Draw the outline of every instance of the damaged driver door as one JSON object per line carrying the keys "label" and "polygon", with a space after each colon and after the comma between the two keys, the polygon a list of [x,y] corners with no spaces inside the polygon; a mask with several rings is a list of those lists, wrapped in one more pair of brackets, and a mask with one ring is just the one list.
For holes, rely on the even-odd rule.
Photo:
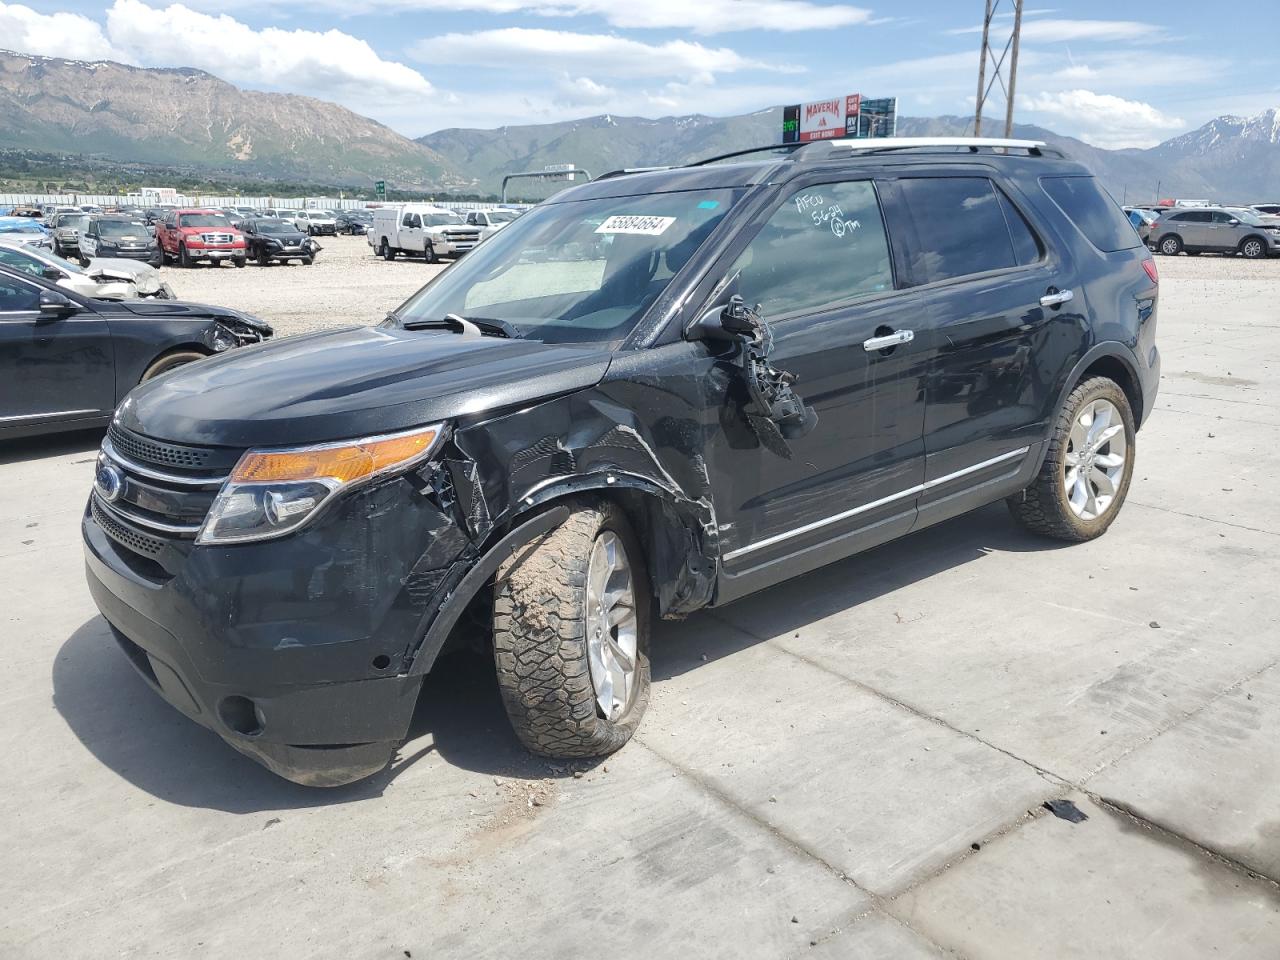
{"label": "damaged driver door", "polygon": [[737,346],[724,340],[711,343],[717,365],[734,367],[720,410],[721,428],[711,445],[716,509],[722,548],[721,602],[905,533],[912,527],[924,471],[923,436],[926,360],[913,338],[921,321],[895,286],[893,260],[875,183],[866,179],[790,185],[728,251],[717,274],[725,278],[697,325],[704,328],[712,311],[732,330],[743,326],[742,306],[728,295],[736,292],[765,329],[757,349],[797,401],[782,404],[776,431],[763,421]]}

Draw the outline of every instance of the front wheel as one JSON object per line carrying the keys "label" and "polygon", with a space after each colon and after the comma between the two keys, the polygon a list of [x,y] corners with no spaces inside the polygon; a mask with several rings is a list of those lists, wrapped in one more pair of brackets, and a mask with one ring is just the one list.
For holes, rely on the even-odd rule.
{"label": "front wheel", "polygon": [[178,255],[179,265],[184,268],[190,268],[194,266],[194,262],[189,255],[189,254],[184,244],[179,247]]}
{"label": "front wheel", "polygon": [[309,266],[313,264],[314,260],[314,257],[309,256],[301,258],[301,263],[305,266]]}
{"label": "front wheel", "polygon": [[1132,410],[1124,391],[1112,380],[1098,376],[1083,382],[1070,394],[1060,414],[1043,463],[1034,481],[1023,491],[1005,501],[1016,520],[1034,533],[1070,541],[1086,541],[1100,536],[1111,525],[1125,500],[1132,478],[1136,433]]}
{"label": "front wheel", "polygon": [[1173,235],[1168,235],[1159,241],[1158,248],[1162,254],[1170,256],[1176,256],[1183,248],[1183,244],[1179,236]]}
{"label": "front wheel", "polygon": [[433,243],[428,242],[424,249],[425,262],[429,264],[434,264],[438,262],[438,257],[435,251]]}
{"label": "front wheel", "polygon": [[609,502],[583,501],[559,528],[513,555],[498,571],[494,589],[494,652],[499,685],[508,716],[520,741],[535,754],[562,759],[596,757],[616,751],[632,737],[648,704],[650,681],[648,654],[649,592],[642,553],[625,515]]}
{"label": "front wheel", "polygon": [[205,358],[205,354],[198,351],[177,351],[158,358],[144,371],[139,382],[144,383],[151,379],[188,363]]}
{"label": "front wheel", "polygon": [[245,257],[235,257],[234,260],[234,266],[237,268],[243,268],[246,266],[247,258]]}
{"label": "front wheel", "polygon": [[1248,237],[1240,244],[1239,251],[1242,256],[1247,259],[1261,259],[1265,257],[1267,253],[1265,244],[1262,239],[1255,237]]}

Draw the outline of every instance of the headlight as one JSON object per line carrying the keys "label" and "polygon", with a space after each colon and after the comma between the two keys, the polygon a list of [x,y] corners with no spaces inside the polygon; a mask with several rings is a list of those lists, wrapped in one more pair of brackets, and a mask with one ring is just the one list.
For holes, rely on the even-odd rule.
{"label": "headlight", "polygon": [[428,458],[442,432],[439,424],[404,432],[330,444],[284,449],[252,449],[244,454],[216,498],[197,537],[197,543],[206,544],[246,542],[274,538],[300,528],[337,494],[395,472],[407,470]]}

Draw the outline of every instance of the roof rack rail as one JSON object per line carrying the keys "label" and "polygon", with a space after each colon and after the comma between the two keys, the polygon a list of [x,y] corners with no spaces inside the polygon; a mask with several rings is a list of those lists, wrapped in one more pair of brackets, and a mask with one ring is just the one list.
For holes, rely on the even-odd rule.
{"label": "roof rack rail", "polygon": [[615,178],[622,176],[640,173],[667,170],[672,169],[672,165],[658,165],[654,166],[647,166],[620,168],[603,173],[594,178],[597,181]]}
{"label": "roof rack rail", "polygon": [[1060,155],[1060,151],[1049,147],[1045,141],[1022,139],[940,136],[936,137],[896,137],[855,139],[843,138],[808,142],[796,159],[810,159],[812,154],[821,152],[826,147],[826,156],[843,149],[865,153],[941,149],[965,150],[974,153],[984,150],[1022,150],[1032,156],[1052,153]]}
{"label": "roof rack rail", "polygon": [[791,153],[808,144],[794,143],[784,143],[748,148],[718,155],[691,162],[686,166],[701,166],[724,160],[761,152],[783,150]]}

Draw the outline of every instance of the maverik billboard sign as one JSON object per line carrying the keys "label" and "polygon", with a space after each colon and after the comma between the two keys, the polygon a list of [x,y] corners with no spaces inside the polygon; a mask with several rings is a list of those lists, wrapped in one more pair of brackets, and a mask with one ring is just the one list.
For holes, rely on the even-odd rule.
{"label": "maverik billboard sign", "polygon": [[783,124],[783,143],[801,143],[826,139],[878,137],[894,136],[896,128],[896,98],[867,99],[857,94],[832,99],[816,101],[784,107]]}

